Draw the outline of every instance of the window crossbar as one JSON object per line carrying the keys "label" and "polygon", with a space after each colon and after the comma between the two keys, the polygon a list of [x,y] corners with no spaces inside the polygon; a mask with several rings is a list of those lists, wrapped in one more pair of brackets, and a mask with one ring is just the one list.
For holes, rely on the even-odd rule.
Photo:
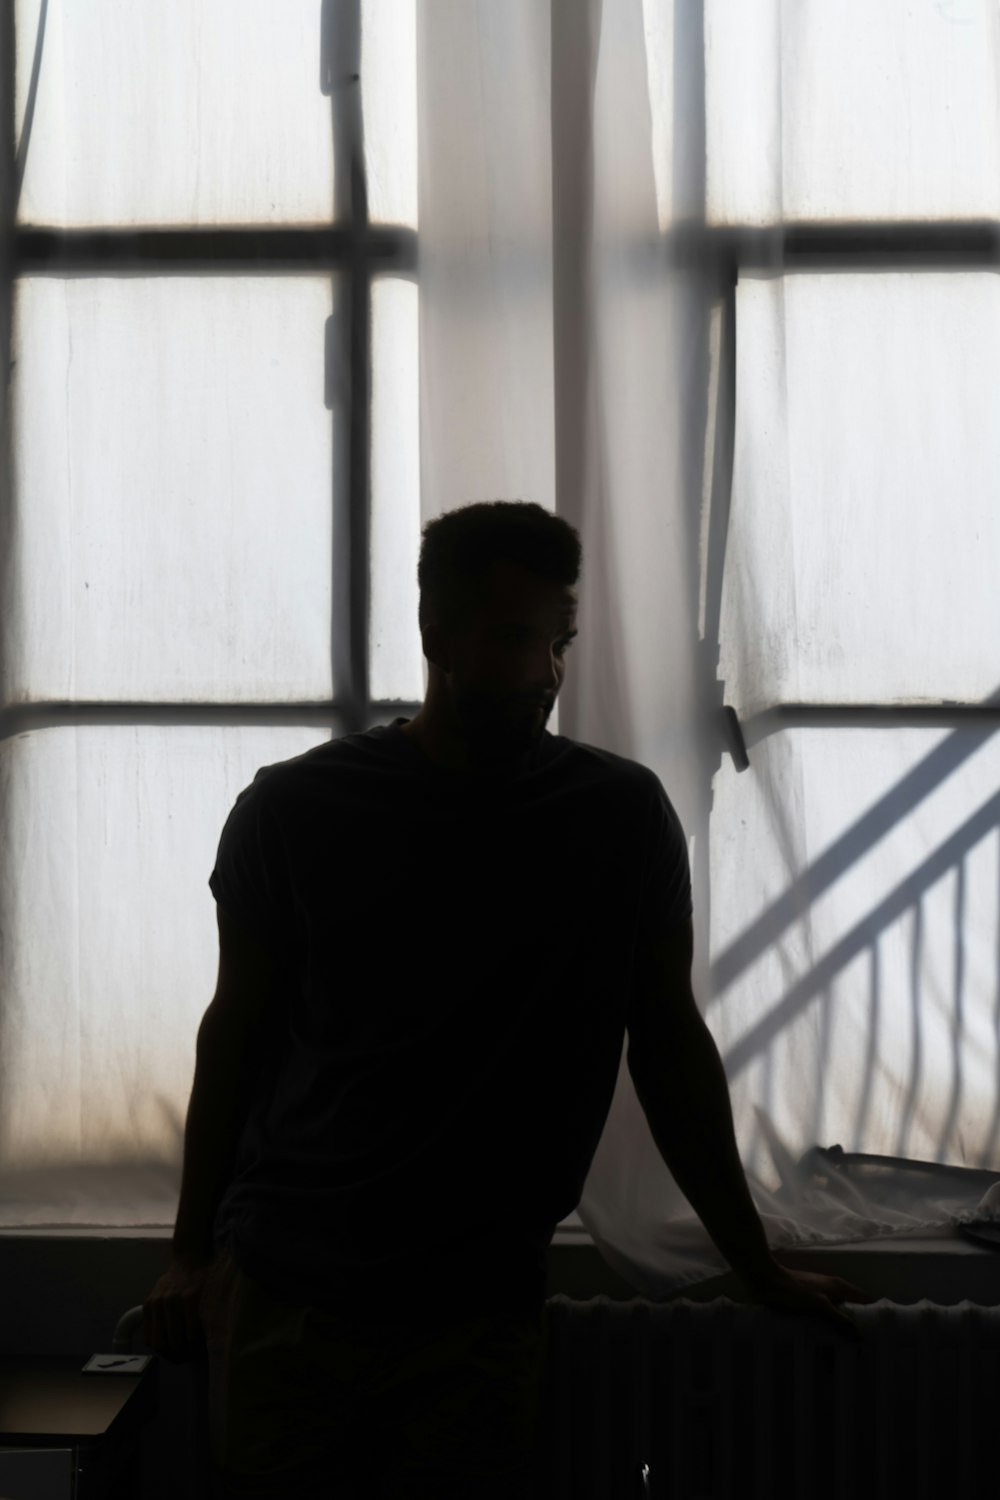
{"label": "window crossbar", "polygon": [[153,273],[220,275],[306,271],[329,268],[361,266],[373,273],[383,271],[397,274],[415,271],[417,255],[416,232],[405,228],[367,225],[363,228],[320,226],[297,227],[225,227],[113,229],[59,231],[51,228],[18,228],[13,232],[12,265],[13,275],[55,275]]}
{"label": "window crossbar", "polygon": [[[50,227],[16,226],[12,234],[12,275],[132,273],[216,274],[275,273],[343,267],[407,274],[417,271],[417,231],[401,226],[324,226],[225,226],[114,228],[63,230]],[[632,241],[631,254],[647,271],[663,262],[680,267],[714,265],[739,270],[773,269],[777,272],[801,269],[966,269],[1000,266],[1000,221],[939,222],[914,221],[894,223],[787,223],[768,228],[682,223],[666,233]]]}

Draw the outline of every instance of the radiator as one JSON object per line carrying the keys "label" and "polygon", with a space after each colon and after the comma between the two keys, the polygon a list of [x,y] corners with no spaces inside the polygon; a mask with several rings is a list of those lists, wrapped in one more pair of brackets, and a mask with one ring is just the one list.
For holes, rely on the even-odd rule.
{"label": "radiator", "polygon": [[848,1307],[863,1337],[856,1347],[819,1320],[722,1297],[710,1302],[615,1301],[603,1295],[582,1303],[558,1294],[547,1301],[548,1345],[538,1459],[538,1496],[557,1500],[731,1500],[853,1500],[958,1496],[966,1486],[988,1482],[987,1494],[1000,1494],[1000,1310],[966,1301],[955,1305],[876,1303]]}

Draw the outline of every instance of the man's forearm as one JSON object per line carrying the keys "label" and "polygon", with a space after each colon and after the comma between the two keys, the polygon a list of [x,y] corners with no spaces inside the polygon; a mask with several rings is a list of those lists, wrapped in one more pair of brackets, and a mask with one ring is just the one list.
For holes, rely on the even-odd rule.
{"label": "man's forearm", "polygon": [[712,1239],[733,1269],[750,1283],[782,1269],[774,1259],[747,1184],[737,1146],[727,1079],[719,1052],[704,1022],[693,1028],[683,1051],[657,1071],[645,1057],[639,1081],[632,1079],[659,1152]]}
{"label": "man's forearm", "polygon": [[172,1245],[174,1255],[204,1262],[213,1258],[212,1229],[215,1211],[228,1182],[239,1140],[253,1100],[257,1068],[245,1061],[230,1038],[203,1024],[198,1040],[195,1076],[186,1120],[182,1181]]}

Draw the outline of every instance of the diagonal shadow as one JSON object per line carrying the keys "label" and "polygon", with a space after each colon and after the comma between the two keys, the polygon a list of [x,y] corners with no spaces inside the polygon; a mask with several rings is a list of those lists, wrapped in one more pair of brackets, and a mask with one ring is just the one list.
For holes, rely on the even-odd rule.
{"label": "diagonal shadow", "polygon": [[886,929],[940,879],[942,875],[991,830],[1000,826],[1000,793],[997,793],[862,921],[848,933],[791,989],[783,1000],[725,1055],[727,1073],[739,1072],[774,1039],[780,1030],[794,1020],[805,1006]]}
{"label": "diagonal shadow", "polygon": [[[964,896],[963,859],[982,839],[1000,825],[1000,792],[988,800],[797,982],[782,1000],[722,1057],[727,1076],[731,1080],[762,1052],[865,949],[873,949],[872,1003],[874,1010],[871,1036],[877,1031],[879,989],[875,950],[878,937],[912,906],[918,910],[911,975],[914,1056],[897,1147],[898,1155],[906,1155],[905,1142],[919,1094],[922,1054],[917,992],[921,938],[920,899],[954,866],[960,871],[956,931],[963,929]],[[728,983],[771,943],[808,904],[983,742],[995,730],[987,728],[977,735],[967,732],[951,736],[821,857],[723,956],[718,966]],[[958,1125],[962,1090],[960,1043],[963,1028],[961,947],[958,943],[955,1014],[952,1025],[952,1090],[939,1144],[939,1159],[944,1160],[951,1137]],[[859,1108],[859,1133],[873,1102],[876,1050],[873,1045],[868,1052]],[[998,1089],[989,1128],[980,1142],[980,1163],[992,1162],[993,1145],[1000,1127],[1000,1093]],[[959,1129],[958,1150],[965,1156],[965,1142]]]}
{"label": "diagonal shadow", "polygon": [[[734,940],[710,966],[711,996],[706,1009],[719,1002],[723,992],[773,944],[787,928],[800,919],[803,908],[816,899],[885,836],[981,747],[998,730],[993,725],[978,731],[966,729],[949,736],[833,844],[776,899],[738,939]],[[921,868],[926,870],[936,865],[936,855]],[[958,833],[942,847],[952,849]],[[910,890],[912,878],[899,889]],[[980,814],[962,827],[973,826]]]}

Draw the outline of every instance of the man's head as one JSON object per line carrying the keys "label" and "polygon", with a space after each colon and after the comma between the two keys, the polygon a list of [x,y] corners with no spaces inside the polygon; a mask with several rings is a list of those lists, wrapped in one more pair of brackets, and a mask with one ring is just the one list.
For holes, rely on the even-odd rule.
{"label": "man's head", "polygon": [[[575,585],[580,569],[580,541],[573,527],[535,505],[495,502],[448,513],[427,527],[421,557],[421,634],[428,665],[428,692],[418,716],[407,727],[430,758],[453,769],[478,769],[509,763],[539,743],[563,682],[568,651],[576,629],[577,596]],[[431,528],[453,522],[452,536],[437,534]]]}

